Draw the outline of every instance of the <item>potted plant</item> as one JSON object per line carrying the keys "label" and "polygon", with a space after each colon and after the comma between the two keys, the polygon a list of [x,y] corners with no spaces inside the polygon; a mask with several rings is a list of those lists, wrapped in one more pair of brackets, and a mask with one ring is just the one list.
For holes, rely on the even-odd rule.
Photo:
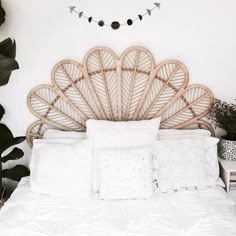
{"label": "potted plant", "polygon": [[[3,163],[13,160],[17,160],[21,158],[24,154],[22,150],[16,147],[8,151],[9,148],[22,142],[25,140],[25,137],[14,137],[12,133],[8,127],[4,124],[0,123],[0,208],[3,204],[7,194],[6,189],[3,185],[3,179],[6,178],[13,180],[18,181],[23,177],[29,175],[29,169],[22,165],[17,165],[12,168],[8,169],[3,169]],[[12,71],[20,67],[15,59],[16,51],[16,44],[14,40],[8,38],[0,42],[0,86],[6,85],[9,81],[10,77]],[[0,26],[4,22],[5,18],[5,12],[2,7],[0,2]],[[0,122],[6,111],[0,103]]]}
{"label": "potted plant", "polygon": [[12,168],[8,169],[3,169],[3,163],[5,163],[12,160],[17,160],[23,157],[24,153],[20,148],[14,147],[8,154],[4,155],[3,154],[7,149],[24,141],[26,137],[14,137],[12,133],[7,126],[1,123],[0,126],[0,198],[0,207],[3,205],[7,196],[6,188],[3,185],[3,179],[6,178],[16,181],[20,181],[22,177],[27,176],[30,174],[29,170],[26,166],[20,165],[16,165]]}
{"label": "potted plant", "polygon": [[226,135],[225,135],[221,137],[221,141],[219,143],[219,156],[227,160],[236,160],[236,104],[224,102],[218,99],[215,99],[214,103],[211,110],[209,114],[209,118],[215,123],[215,126],[223,129],[226,131]]}

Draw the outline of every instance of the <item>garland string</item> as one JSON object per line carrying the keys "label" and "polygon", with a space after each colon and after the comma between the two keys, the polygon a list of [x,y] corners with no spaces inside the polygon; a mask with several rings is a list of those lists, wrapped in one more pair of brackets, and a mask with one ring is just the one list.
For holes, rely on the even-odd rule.
{"label": "garland string", "polygon": [[138,15],[135,19],[131,19],[131,18],[126,21],[128,22],[122,23],[121,23],[117,21],[112,21],[112,23],[110,24],[105,23],[103,20],[95,20],[91,15],[90,17],[85,15],[83,11],[79,11],[75,9],[78,7],[74,6],[71,6],[69,7],[70,13],[75,13],[77,14],[79,18],[85,18],[90,23],[92,22],[97,24],[101,27],[105,26],[110,27],[114,30],[116,30],[120,28],[122,26],[128,25],[129,26],[133,25],[134,22],[138,20],[142,21],[144,16],[148,15],[151,16],[153,11],[156,9],[160,9],[161,4],[160,2],[158,3],[154,3],[154,7],[150,9],[146,9],[146,12],[142,14],[138,14]]}

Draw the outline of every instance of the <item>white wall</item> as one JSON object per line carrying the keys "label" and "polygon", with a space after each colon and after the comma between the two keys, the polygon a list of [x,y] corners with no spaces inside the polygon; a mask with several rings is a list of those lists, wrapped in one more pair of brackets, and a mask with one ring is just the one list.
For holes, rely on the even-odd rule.
{"label": "white wall", "polygon": [[[69,14],[68,5],[78,5],[87,13],[102,19],[110,21],[117,19],[124,21],[128,18],[144,11],[154,5],[152,0],[121,0],[117,1],[105,0],[96,1],[90,0],[1,0],[7,14],[7,20],[0,30],[0,40],[10,36],[17,40],[17,59],[21,68],[12,74],[11,81],[7,86],[0,88],[0,100],[6,109],[7,113],[4,120],[16,135],[24,135],[27,128],[36,118],[31,115],[26,104],[27,94],[33,87],[42,83],[50,83],[50,72],[55,63],[60,60],[68,58],[77,60],[81,62],[86,51],[95,46],[101,45],[110,47],[115,50],[118,54],[128,47],[134,45],[141,45],[150,49],[158,62],[164,59],[176,58],[182,61],[189,67],[191,83],[201,83],[209,87],[217,97],[232,103],[236,97],[236,0],[160,0],[162,4],[160,11],[154,11],[152,17],[148,17],[131,27],[125,27],[113,32],[110,28],[100,28],[94,24],[89,25],[85,20],[79,20],[77,16]],[[29,156],[29,150],[25,143],[26,153],[26,163]]]}

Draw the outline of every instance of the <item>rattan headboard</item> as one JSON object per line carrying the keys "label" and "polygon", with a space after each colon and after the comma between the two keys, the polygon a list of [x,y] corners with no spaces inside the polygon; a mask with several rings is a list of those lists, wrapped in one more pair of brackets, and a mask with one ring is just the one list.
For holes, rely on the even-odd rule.
{"label": "rattan headboard", "polygon": [[213,96],[210,90],[204,86],[200,85],[188,85],[189,79],[189,74],[185,65],[179,61],[175,60],[167,60],[156,65],[152,54],[146,49],[142,47],[137,46],[128,48],[119,58],[110,48],[100,47],[94,48],[87,53],[84,59],[83,65],[71,60],[65,60],[58,63],[53,69],[51,79],[53,85],[41,85],[33,89],[28,96],[28,105],[30,110],[39,120],[33,123],[29,128],[27,132],[28,143],[31,145],[34,138],[41,138],[46,129],[51,128],[64,130],[85,131],[85,122],[88,118],[120,121],[150,119],[158,116],[162,116],[161,128],[183,128],[194,125],[208,128],[213,132],[212,127],[205,121],[200,118],[206,116],[213,103]]}

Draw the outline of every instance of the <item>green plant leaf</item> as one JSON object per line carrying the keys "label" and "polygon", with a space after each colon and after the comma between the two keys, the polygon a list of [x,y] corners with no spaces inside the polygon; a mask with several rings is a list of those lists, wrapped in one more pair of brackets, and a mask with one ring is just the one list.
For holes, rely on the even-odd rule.
{"label": "green plant leaf", "polygon": [[0,105],[0,121],[5,113],[5,110],[1,104]]}
{"label": "green plant leaf", "polygon": [[9,142],[10,139],[11,141],[14,137],[12,133],[8,127],[4,124],[1,123],[0,126],[0,143],[5,144]]}
{"label": "green plant leaf", "polygon": [[8,38],[6,39],[1,42],[0,43],[0,54],[5,56],[8,57],[15,59],[16,53],[16,44],[15,40],[10,39],[12,38]]}
{"label": "green plant leaf", "polygon": [[7,197],[7,194],[6,187],[2,187],[0,190],[0,200],[5,200],[3,199]]}
{"label": "green plant leaf", "polygon": [[6,85],[9,81],[11,73],[14,70],[19,69],[19,66],[16,60],[15,61],[16,51],[16,42],[10,38],[8,38],[0,42],[0,86]]}
{"label": "green plant leaf", "polygon": [[6,85],[9,81],[11,73],[14,70],[19,69],[19,66],[16,60],[12,58],[1,55],[0,56],[0,86]]}
{"label": "green plant leaf", "polygon": [[1,158],[1,162],[5,163],[10,160],[17,160],[24,156],[24,152],[20,149],[16,147],[10,152],[10,153],[5,156]]}
{"label": "green plant leaf", "polygon": [[20,143],[24,141],[25,139],[25,137],[24,136],[20,137],[14,137],[12,133],[9,128],[5,125],[1,123],[0,126],[0,155],[8,148],[12,146]]}
{"label": "green plant leaf", "polygon": [[3,9],[1,5],[1,0],[0,2],[0,25],[1,25],[5,22],[5,18],[6,14],[4,9]]}
{"label": "green plant leaf", "polygon": [[19,66],[15,59],[0,54],[0,72],[10,72],[14,70],[19,69]]}
{"label": "green plant leaf", "polygon": [[16,166],[10,169],[6,169],[2,171],[2,178],[6,178],[17,181],[20,181],[22,177],[28,176],[30,175],[30,171],[29,170],[26,166],[20,165],[16,165]]}
{"label": "green plant leaf", "polygon": [[0,154],[1,154],[10,147],[18,144],[23,142],[24,141],[26,137],[24,136],[20,137],[16,137],[14,138],[10,141],[4,145],[3,143],[3,146],[0,142]]}

